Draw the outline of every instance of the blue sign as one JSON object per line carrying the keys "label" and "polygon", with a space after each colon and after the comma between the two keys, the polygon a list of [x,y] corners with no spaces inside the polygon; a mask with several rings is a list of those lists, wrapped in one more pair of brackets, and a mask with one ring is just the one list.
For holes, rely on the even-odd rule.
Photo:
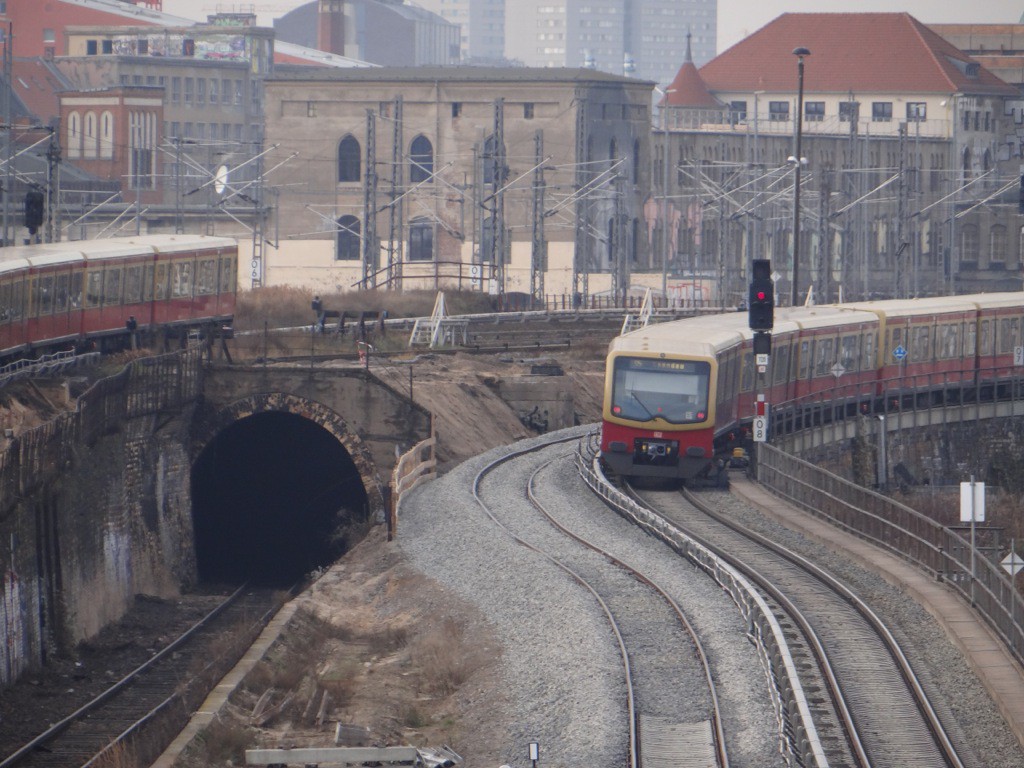
{"label": "blue sign", "polygon": [[896,347],[893,351],[894,358],[898,361],[903,361],[906,357],[908,353],[906,349],[901,345]]}

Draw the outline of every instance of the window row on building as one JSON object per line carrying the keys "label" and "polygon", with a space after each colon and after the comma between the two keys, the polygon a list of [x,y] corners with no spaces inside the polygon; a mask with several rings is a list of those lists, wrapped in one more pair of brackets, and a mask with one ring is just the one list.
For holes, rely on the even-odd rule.
{"label": "window row on building", "polygon": [[88,159],[110,159],[114,157],[115,130],[113,113],[108,110],[98,112],[90,110],[83,113],[76,111],[70,112],[68,116],[65,139],[66,154],[69,159],[83,158]]}
{"label": "window row on building", "polygon": [[[427,182],[434,174],[434,154],[433,145],[429,138],[421,134],[411,141],[408,148],[408,178],[411,183]],[[337,181],[341,183],[360,182],[362,178],[362,151],[360,141],[349,133],[338,143],[337,160]]]}
{"label": "window row on building", "polygon": [[[207,105],[235,106],[240,107],[245,103],[245,88],[243,79],[186,77],[174,76],[167,78],[160,76],[156,84],[166,87],[168,79],[170,86],[167,102],[172,105],[203,107]],[[252,110],[259,110],[260,98],[259,82],[253,79],[250,83],[249,99]],[[127,75],[121,75],[122,84],[126,84]],[[142,76],[134,75],[133,80],[140,80]]]}

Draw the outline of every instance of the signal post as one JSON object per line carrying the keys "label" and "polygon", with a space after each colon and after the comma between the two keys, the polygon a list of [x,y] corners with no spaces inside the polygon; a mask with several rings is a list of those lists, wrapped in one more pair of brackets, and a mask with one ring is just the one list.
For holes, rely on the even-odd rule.
{"label": "signal post", "polygon": [[[767,372],[771,350],[771,334],[774,322],[774,282],[771,276],[771,265],[769,259],[753,259],[752,264],[752,277],[749,290],[748,305],[748,324],[753,333],[753,351],[759,379],[764,385],[763,375]],[[753,422],[753,438],[755,442],[766,442],[769,426],[769,407],[765,399],[765,395],[762,393],[757,396],[756,409]]]}

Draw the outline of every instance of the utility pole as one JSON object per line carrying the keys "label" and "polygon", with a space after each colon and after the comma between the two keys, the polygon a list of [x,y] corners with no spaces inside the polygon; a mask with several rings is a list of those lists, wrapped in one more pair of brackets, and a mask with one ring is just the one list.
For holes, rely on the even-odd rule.
{"label": "utility pole", "polygon": [[4,122],[6,129],[5,160],[6,164],[3,194],[3,214],[2,221],[3,231],[2,246],[7,246],[13,244],[13,238],[10,219],[14,188],[13,118],[12,109],[13,70],[13,22],[9,22],[4,38],[3,69],[5,84],[3,91],[3,102]]}
{"label": "utility pole", "polygon": [[907,245],[904,241],[904,225],[905,207],[904,203],[906,188],[904,173],[905,155],[906,123],[902,121],[898,127],[898,152],[896,230],[894,262],[895,294],[896,298],[907,298],[909,294],[909,277],[905,262],[907,258],[903,255],[907,250]]}
{"label": "utility pole", "polygon": [[59,123],[55,126],[50,127],[50,139],[46,154],[47,164],[46,222],[44,242],[55,242],[55,233],[59,238],[59,165],[61,161],[61,152],[59,142]]}
{"label": "utility pole", "polygon": [[182,141],[180,136],[174,136],[173,141],[175,148],[175,234],[184,234],[183,209],[182,163]]}
{"label": "utility pole", "polygon": [[264,285],[265,269],[263,254],[264,238],[264,216],[261,208],[263,196],[263,176],[262,137],[258,137],[254,144],[254,151],[256,155],[256,182],[253,195],[254,219],[252,236],[251,289],[257,289]]}
{"label": "utility pole", "polygon": [[547,266],[547,258],[544,225],[545,195],[544,162],[544,139],[543,130],[537,130],[535,134],[535,165],[533,183],[532,210],[533,217],[532,226],[531,273],[531,295],[534,308],[545,308],[545,296],[544,277]]}
{"label": "utility pole", "polygon": [[830,290],[832,263],[829,232],[831,171],[823,169],[819,176],[819,227],[817,264],[818,276],[818,294],[820,298],[819,303],[831,303]]}
{"label": "utility pole", "polygon": [[505,292],[504,266],[505,252],[504,187],[506,176],[506,163],[504,139],[504,98],[497,98],[493,103],[493,141],[490,154],[485,146],[485,161],[491,165],[491,191],[489,196],[492,203],[490,222],[491,226],[490,251],[492,290],[502,296]]}
{"label": "utility pole", "polygon": [[403,229],[402,212],[403,203],[400,198],[403,181],[403,136],[402,119],[403,103],[402,96],[398,95],[393,102],[393,116],[392,167],[390,190],[389,233],[387,274],[387,282],[389,290],[401,290],[401,276],[403,248]]}
{"label": "utility pole", "polygon": [[574,307],[579,302],[584,305],[589,298],[588,229],[588,199],[582,192],[590,179],[589,158],[588,104],[585,93],[580,88],[576,96],[577,109],[576,130],[576,175],[575,182],[577,197],[575,204],[575,229],[573,263],[572,298]]}
{"label": "utility pole", "polygon": [[367,109],[366,128],[366,153],[364,179],[364,228],[362,246],[363,276],[363,289],[376,288],[379,255],[379,247],[376,230],[377,196],[376,148],[375,114],[372,109]]}

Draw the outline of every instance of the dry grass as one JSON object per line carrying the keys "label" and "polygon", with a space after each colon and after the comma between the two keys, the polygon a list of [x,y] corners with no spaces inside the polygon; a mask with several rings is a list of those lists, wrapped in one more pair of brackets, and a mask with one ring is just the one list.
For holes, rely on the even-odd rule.
{"label": "dry grass", "polygon": [[217,717],[202,732],[195,743],[197,754],[193,755],[196,760],[193,764],[209,766],[216,765],[245,765],[245,749],[255,747],[255,734],[243,725],[226,718]]}
{"label": "dry grass", "polygon": [[139,762],[129,748],[121,742],[112,745],[95,760],[92,764],[95,768],[139,768]]}
{"label": "dry grass", "polygon": [[452,619],[448,618],[443,621],[440,626],[432,628],[416,637],[409,650],[411,659],[416,667],[422,670],[421,681],[422,694],[446,696],[456,691],[485,661],[480,655],[472,652],[465,643],[464,628]]}

